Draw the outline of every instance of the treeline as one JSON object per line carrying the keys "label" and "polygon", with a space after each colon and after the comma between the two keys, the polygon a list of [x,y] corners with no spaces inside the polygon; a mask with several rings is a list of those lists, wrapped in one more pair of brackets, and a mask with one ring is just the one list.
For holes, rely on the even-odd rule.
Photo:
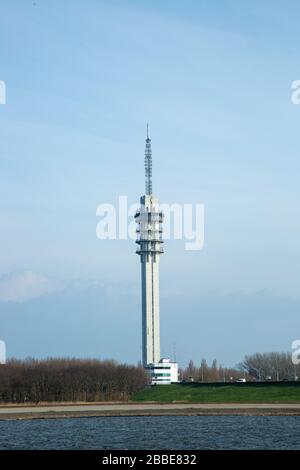
{"label": "treeline", "polygon": [[291,352],[269,352],[265,353],[257,353],[245,356],[244,360],[234,368],[230,368],[224,367],[218,363],[216,359],[209,366],[204,358],[198,366],[191,360],[185,369],[180,369],[180,376],[183,381],[208,382],[224,382],[235,381],[244,377],[248,381],[282,381],[287,380],[289,381],[300,380],[300,365],[293,364]]}
{"label": "treeline", "polygon": [[119,363],[111,360],[57,359],[50,359],[44,360],[27,359],[23,361],[17,360],[9,360],[7,364],[0,366],[0,402],[13,403],[33,403],[46,402],[81,401],[86,402],[116,400],[129,400],[133,393],[143,388],[149,381],[143,368]]}
{"label": "treeline", "polygon": [[182,381],[207,382],[220,382],[235,381],[241,378],[244,378],[245,374],[238,368],[231,368],[225,367],[219,364],[215,358],[210,366],[205,359],[202,359],[199,365],[197,365],[191,360],[186,368],[180,370],[180,377]]}
{"label": "treeline", "polygon": [[244,360],[240,365],[241,370],[244,370],[250,376],[256,380],[271,380],[275,381],[290,380],[296,380],[300,379],[300,365],[293,364],[291,352],[270,352],[268,353],[258,353],[246,356]]}

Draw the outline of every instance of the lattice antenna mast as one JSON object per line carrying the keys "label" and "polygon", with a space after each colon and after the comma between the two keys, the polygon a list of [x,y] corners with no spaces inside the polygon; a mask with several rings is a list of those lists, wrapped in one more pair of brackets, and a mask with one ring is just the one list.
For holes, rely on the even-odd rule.
{"label": "lattice antenna mast", "polygon": [[147,122],[147,136],[145,142],[145,194],[147,195],[151,195],[152,193],[152,157],[151,140],[149,137],[149,125]]}

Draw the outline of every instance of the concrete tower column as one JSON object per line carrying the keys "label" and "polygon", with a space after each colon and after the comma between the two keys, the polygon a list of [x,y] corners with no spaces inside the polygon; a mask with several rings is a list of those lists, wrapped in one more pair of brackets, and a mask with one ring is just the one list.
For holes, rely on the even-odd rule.
{"label": "concrete tower column", "polygon": [[160,351],[160,328],[159,305],[159,262],[160,254],[163,253],[162,244],[162,229],[163,215],[159,208],[159,201],[152,193],[152,163],[151,142],[147,130],[145,157],[146,189],[146,194],[142,196],[140,201],[141,205],[135,216],[136,221],[138,225],[137,232],[137,243],[139,246],[136,252],[140,255],[141,267],[142,305],[142,347],[143,353],[142,358],[144,367],[150,364],[156,364],[161,360]]}

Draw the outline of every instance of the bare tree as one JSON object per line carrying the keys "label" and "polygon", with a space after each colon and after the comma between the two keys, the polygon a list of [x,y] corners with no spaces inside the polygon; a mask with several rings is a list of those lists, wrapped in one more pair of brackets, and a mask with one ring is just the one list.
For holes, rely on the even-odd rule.
{"label": "bare tree", "polygon": [[270,380],[274,381],[291,380],[297,380],[300,372],[300,366],[297,366],[292,363],[292,357],[290,352],[267,352],[265,353],[257,353],[245,356],[244,360],[240,366],[245,371],[256,380]]}
{"label": "bare tree", "polygon": [[30,402],[36,403],[46,401],[79,401],[128,400],[137,391],[145,387],[148,382],[148,376],[143,368],[124,364],[119,364],[114,361],[102,361],[94,359],[83,360],[79,359],[68,359],[52,358],[44,360],[36,360],[30,358],[24,361],[10,360],[7,364],[0,367],[0,402],[15,402],[19,403]]}

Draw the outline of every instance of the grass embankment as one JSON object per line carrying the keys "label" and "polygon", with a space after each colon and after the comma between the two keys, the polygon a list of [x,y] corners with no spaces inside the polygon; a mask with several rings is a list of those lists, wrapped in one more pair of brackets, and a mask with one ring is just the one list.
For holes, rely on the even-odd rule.
{"label": "grass embankment", "polygon": [[183,384],[161,385],[153,386],[136,393],[133,397],[133,401],[142,402],[146,401],[167,403],[178,402],[201,403],[300,403],[300,384],[285,383],[273,384],[251,383],[253,384],[231,384],[227,385],[199,384]]}

